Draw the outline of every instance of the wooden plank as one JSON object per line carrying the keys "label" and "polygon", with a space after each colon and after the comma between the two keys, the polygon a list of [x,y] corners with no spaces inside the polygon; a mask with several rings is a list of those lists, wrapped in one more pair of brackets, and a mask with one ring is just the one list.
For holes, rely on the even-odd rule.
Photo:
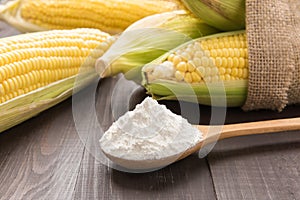
{"label": "wooden plank", "polygon": [[300,131],[295,131],[291,132],[285,132],[262,135],[242,137],[243,138],[234,138],[222,141],[218,143],[213,151],[209,154],[208,158],[214,184],[218,199],[227,200],[237,199],[241,200],[245,199],[258,200],[262,200],[300,199],[300,158]]}
{"label": "wooden plank", "polygon": [[[74,199],[129,199],[133,200],[148,199],[204,199],[211,200],[215,199],[215,195],[209,170],[205,159],[200,159],[195,155],[189,157],[189,158],[158,171],[142,174],[132,174],[118,171],[105,166],[86,150],[80,167],[80,171],[77,182],[74,195]],[[111,101],[110,97],[112,92],[116,90],[115,85],[119,79],[109,79],[101,82],[96,109],[99,115],[99,121],[105,130],[110,126],[114,118],[111,113],[110,106]],[[132,95],[133,99],[128,102],[134,104],[139,102],[144,98],[145,94],[144,90],[138,90]],[[128,94],[120,94],[119,100],[125,99]],[[126,84],[121,86],[125,89],[127,86]],[[133,108],[132,104],[127,106]]]}
{"label": "wooden plank", "polygon": [[20,125],[5,132],[0,135],[0,181],[0,199],[71,199],[75,184],[84,148],[74,128],[72,116],[71,102],[69,100],[61,104]]}

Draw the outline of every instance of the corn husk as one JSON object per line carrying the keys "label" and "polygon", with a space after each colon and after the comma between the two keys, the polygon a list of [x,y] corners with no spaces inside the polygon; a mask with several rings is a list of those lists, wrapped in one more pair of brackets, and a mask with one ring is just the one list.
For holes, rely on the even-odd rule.
{"label": "corn husk", "polygon": [[245,0],[183,0],[184,3],[190,11],[200,18],[204,20],[208,24],[221,30],[228,31],[244,29],[245,27]]}
{"label": "corn husk", "polygon": [[[35,116],[41,112],[63,101],[71,96],[73,92],[77,92],[99,78],[98,74],[95,71],[95,61],[98,56],[102,55],[103,51],[104,51],[101,45],[90,51],[90,55],[85,58],[85,60],[80,67],[78,75],[73,75],[63,79],[58,80],[45,86],[39,88],[27,93],[18,96],[4,102],[0,104],[0,133],[22,122]],[[106,42],[108,46],[113,42],[113,38],[108,35]],[[42,63],[36,63],[41,68],[43,68]],[[1,38],[1,40],[10,39],[8,38]],[[29,34],[35,35],[38,33],[30,33]],[[20,37],[18,36],[12,36],[15,37]],[[98,50],[103,50],[102,52]]]}
{"label": "corn husk", "polygon": [[113,76],[119,73],[124,73],[127,79],[134,80],[140,83],[141,81],[141,69],[143,65],[152,61],[172,49],[186,42],[198,37],[208,35],[219,32],[220,31],[208,25],[201,20],[183,11],[176,11],[167,13],[159,14],[147,17],[135,23],[128,28],[102,57],[97,60],[96,68],[101,77]]}
{"label": "corn husk", "polygon": [[175,81],[161,79],[150,82],[145,79],[144,85],[147,91],[147,94],[152,95],[153,98],[159,100],[179,100],[196,103],[204,105],[226,107],[224,106],[233,107],[238,107],[243,105],[246,99],[247,93],[247,86],[248,82],[244,80],[229,81],[222,83],[211,83],[207,84],[203,83],[195,84],[179,83]]}

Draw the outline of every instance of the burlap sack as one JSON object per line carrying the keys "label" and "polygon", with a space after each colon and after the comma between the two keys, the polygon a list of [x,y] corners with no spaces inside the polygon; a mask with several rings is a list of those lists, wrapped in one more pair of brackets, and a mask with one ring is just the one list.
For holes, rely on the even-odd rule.
{"label": "burlap sack", "polygon": [[300,103],[300,0],[246,0],[246,27],[248,40],[249,54],[249,82],[247,99],[243,108],[244,110],[271,109],[280,111],[288,104]]}

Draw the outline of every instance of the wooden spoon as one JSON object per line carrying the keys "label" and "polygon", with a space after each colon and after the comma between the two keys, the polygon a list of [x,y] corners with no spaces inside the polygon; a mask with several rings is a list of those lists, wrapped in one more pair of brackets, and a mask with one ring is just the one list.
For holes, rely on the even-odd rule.
{"label": "wooden spoon", "polygon": [[122,157],[117,157],[108,154],[104,152],[107,157],[115,163],[130,170],[126,172],[146,172],[155,170],[166,166],[172,163],[182,159],[198,151],[207,145],[212,143],[223,139],[241,136],[261,134],[279,132],[283,131],[300,130],[300,117],[296,118],[282,119],[253,122],[234,124],[225,125],[221,126],[195,125],[200,131],[199,134],[201,133],[203,137],[198,143],[194,144],[192,148],[187,149],[179,154],[173,155],[169,157],[152,160],[129,160]]}

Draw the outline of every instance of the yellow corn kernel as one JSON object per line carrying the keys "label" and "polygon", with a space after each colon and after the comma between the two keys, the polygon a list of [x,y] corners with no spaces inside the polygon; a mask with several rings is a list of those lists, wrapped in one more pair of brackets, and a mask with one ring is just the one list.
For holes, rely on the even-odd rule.
{"label": "yellow corn kernel", "polygon": [[223,49],[223,57],[229,57],[230,56],[228,47],[224,48]]}
{"label": "yellow corn kernel", "polygon": [[193,63],[194,63],[196,67],[198,67],[202,65],[201,59],[197,57],[193,59]]}
{"label": "yellow corn kernel", "polygon": [[220,80],[225,81],[225,75],[220,75]]}
{"label": "yellow corn kernel", "polygon": [[234,57],[235,57],[239,58],[240,56],[240,52],[238,48],[234,48],[233,51],[234,49]]}
{"label": "yellow corn kernel", "polygon": [[203,66],[208,66],[210,62],[210,59],[207,57],[205,56],[201,58],[201,62]]}
{"label": "yellow corn kernel", "polygon": [[196,71],[201,77],[205,77],[205,68],[202,66],[201,66],[197,68]]}
{"label": "yellow corn kernel", "polygon": [[211,75],[218,75],[219,73],[219,69],[217,67],[213,67],[209,69],[211,69]]}
{"label": "yellow corn kernel", "polygon": [[226,73],[226,69],[222,67],[219,68],[219,73],[220,75],[224,75]]}
{"label": "yellow corn kernel", "polygon": [[243,77],[243,73],[244,73],[243,69],[239,68],[238,70],[238,74],[237,77],[242,78]]}
{"label": "yellow corn kernel", "polygon": [[192,63],[194,62],[189,61],[187,64],[187,70],[190,72],[194,72],[196,68],[194,64]]}
{"label": "yellow corn kernel", "polygon": [[207,76],[211,76],[211,71],[212,71],[210,67],[208,66],[206,67],[205,68],[205,74],[204,78]]}
{"label": "yellow corn kernel", "polygon": [[240,67],[239,62],[239,58],[235,57],[233,57],[232,61],[233,59],[233,67],[236,68]]}
{"label": "yellow corn kernel", "polygon": [[223,57],[222,58],[222,65],[221,66],[225,68],[229,67],[228,66],[228,62],[227,58]]}
{"label": "yellow corn kernel", "polygon": [[185,72],[184,81],[188,83],[192,83],[193,81],[192,76],[190,72],[187,72],[186,74]]}
{"label": "yellow corn kernel", "polygon": [[181,56],[177,56],[177,55],[173,57],[173,61],[172,61],[174,65],[175,66],[176,66],[183,60],[179,57]]}
{"label": "yellow corn kernel", "polygon": [[228,81],[232,80],[231,76],[228,74],[225,75],[225,80]]}
{"label": "yellow corn kernel", "polygon": [[227,64],[228,62],[227,66],[228,68],[232,68],[233,66],[233,61],[232,57],[228,57],[230,58],[227,58]]}
{"label": "yellow corn kernel", "polygon": [[235,77],[236,76],[238,76],[238,69],[237,68],[233,68],[232,71],[231,75]]}
{"label": "yellow corn kernel", "polygon": [[[229,57],[233,58],[235,56],[234,53],[234,49],[232,48],[228,48]],[[232,46],[231,45],[231,47],[232,47]]]}
{"label": "yellow corn kernel", "polygon": [[199,83],[201,80],[201,78],[198,73],[194,72],[191,72],[192,82],[197,83]]}
{"label": "yellow corn kernel", "polygon": [[183,81],[184,79],[184,73],[179,71],[176,71],[175,73],[175,77],[177,81]]}
{"label": "yellow corn kernel", "polygon": [[171,54],[169,55],[167,60],[171,62],[173,62],[174,56],[176,55],[173,54]]}
{"label": "yellow corn kernel", "polygon": [[182,61],[183,62],[178,63],[176,67],[176,69],[182,72],[186,72],[188,70],[188,66],[187,66],[186,62]]}
{"label": "yellow corn kernel", "polygon": [[5,90],[3,85],[4,84],[0,83],[0,96],[3,96],[5,94]]}
{"label": "yellow corn kernel", "polygon": [[215,61],[215,65],[218,67],[222,67],[222,58],[220,57],[216,57]]}
{"label": "yellow corn kernel", "polygon": [[210,52],[210,56],[215,57],[219,56],[218,55],[218,53],[216,49],[212,49]]}

